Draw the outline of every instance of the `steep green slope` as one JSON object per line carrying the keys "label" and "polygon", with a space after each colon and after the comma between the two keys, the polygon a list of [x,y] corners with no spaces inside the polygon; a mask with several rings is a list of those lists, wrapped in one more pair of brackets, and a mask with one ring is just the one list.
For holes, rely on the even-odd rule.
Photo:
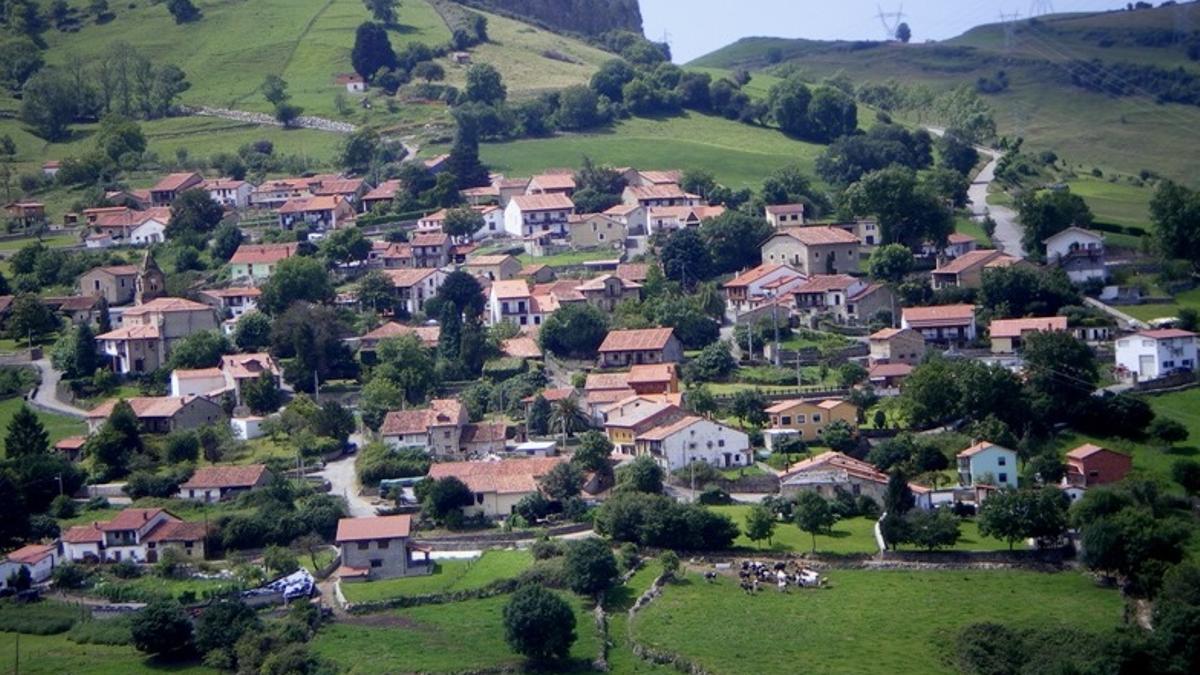
{"label": "steep green slope", "polygon": [[623,30],[642,34],[642,17],[637,0],[459,0],[461,4],[502,13],[557,30],[594,37],[613,30]]}
{"label": "steep green slope", "polygon": [[787,64],[814,81],[842,73],[858,84],[894,81],[906,86],[922,85],[936,93],[1005,71],[1010,84],[1004,92],[986,95],[1002,134],[1024,136],[1032,149],[1053,150],[1086,173],[1094,167],[1133,175],[1146,170],[1194,184],[1200,184],[1200,142],[1192,131],[1200,124],[1200,106],[1161,104],[1143,87],[1133,87],[1136,95],[1117,97],[1089,91],[1073,84],[1067,64],[1100,58],[1105,64],[1136,63],[1200,74],[1200,67],[1186,58],[1193,34],[1175,35],[1178,11],[1197,11],[1189,7],[1125,12],[1059,15],[1018,23],[1010,34],[1002,24],[979,27],[955,39],[940,43],[903,45],[868,42],[826,42],[749,37],[688,64],[695,67],[760,71]]}

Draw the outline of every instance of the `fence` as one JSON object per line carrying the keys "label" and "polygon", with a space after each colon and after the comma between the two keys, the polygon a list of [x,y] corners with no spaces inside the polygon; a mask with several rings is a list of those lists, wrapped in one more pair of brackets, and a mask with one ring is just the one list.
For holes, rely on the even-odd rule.
{"label": "fence", "polygon": [[[798,398],[840,398],[848,395],[850,390],[842,388],[831,389],[815,385],[807,385],[799,387],[762,388],[755,390],[769,400],[786,400]],[[713,396],[717,401],[729,401],[735,397],[737,393],[723,393]]]}

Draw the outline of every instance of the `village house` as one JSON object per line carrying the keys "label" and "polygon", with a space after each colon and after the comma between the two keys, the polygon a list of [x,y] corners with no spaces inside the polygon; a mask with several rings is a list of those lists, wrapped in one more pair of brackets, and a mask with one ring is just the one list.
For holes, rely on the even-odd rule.
{"label": "village house", "polygon": [[[382,341],[408,335],[415,335],[426,348],[437,348],[440,336],[440,326],[407,326],[393,321],[389,321],[362,336],[359,341],[360,357],[374,352]],[[372,362],[368,356],[367,361]]]}
{"label": "village house", "polygon": [[819,274],[849,274],[859,271],[860,241],[857,236],[837,227],[827,226],[790,227],[779,231],[762,244],[762,259],[764,263],[790,265],[798,272],[807,276]]}
{"label": "village house", "polygon": [[518,273],[517,278],[524,279],[533,284],[542,284],[551,282],[556,279],[556,273],[552,267],[538,263],[524,265]]}
{"label": "village house", "polygon": [[[479,241],[504,234],[504,210],[495,205],[483,205],[472,207],[483,219],[483,225],[473,233],[467,235],[471,240]],[[443,231],[449,209],[440,209],[421,218],[417,222],[417,232],[422,233],[439,233]]]}
{"label": "village house", "polygon": [[551,172],[531,177],[524,194],[533,195],[560,194],[568,197],[572,196],[576,188],[576,183],[571,172],[561,172],[555,173]]}
{"label": "village house", "polygon": [[530,180],[525,178],[506,178],[500,176],[493,178],[492,186],[499,195],[498,202],[502,207],[506,207],[513,197],[526,194]]}
{"label": "village house", "polygon": [[991,342],[991,353],[996,354],[1014,354],[1021,350],[1025,340],[1029,334],[1039,332],[1066,332],[1068,328],[1068,319],[1062,315],[1052,317],[1037,317],[1014,319],[1001,319],[993,320],[989,327],[989,334]]}
{"label": "village house", "polygon": [[355,208],[350,201],[339,195],[324,195],[291,199],[277,210],[279,227],[289,230],[300,224],[320,231],[349,226],[356,216]]}
{"label": "village house", "polygon": [[508,357],[531,360],[541,360],[544,356],[541,348],[533,337],[525,336],[519,336],[503,340],[500,345],[500,350],[502,354]]}
{"label": "village house", "polygon": [[794,268],[785,264],[764,264],[742,272],[733,279],[722,286],[726,296],[727,312],[732,319],[774,297],[781,297],[794,288],[803,284],[806,278]]}
{"label": "village house", "polygon": [[251,205],[257,208],[275,210],[281,207],[290,200],[314,196],[316,188],[325,180],[336,180],[338,176],[325,174],[308,177],[283,178],[265,181],[255,188],[251,196]]}
{"label": "village house", "polygon": [[90,248],[106,248],[110,246],[123,244],[141,246],[164,242],[166,229],[172,219],[169,207],[153,207],[138,211],[125,206],[88,209],[84,211],[91,232],[85,240],[85,247]]}
{"label": "village house", "polygon": [[570,198],[560,193],[539,195],[516,195],[509,201],[504,214],[504,229],[510,235],[516,237],[528,237],[538,233],[548,233],[551,237],[562,238],[567,237],[567,224],[569,217],[574,211],[574,205]]}
{"label": "village house", "polygon": [[493,282],[489,292],[488,309],[490,325],[497,325],[503,321],[520,326],[540,326],[545,316],[543,310],[526,281],[521,278]]}
{"label": "village house", "polygon": [[32,583],[37,584],[47,581],[51,576],[59,560],[58,547],[54,544],[29,544],[0,556],[0,589],[8,588],[8,579],[18,574],[22,568],[28,570]]}
{"label": "village house", "polygon": [[[433,570],[429,550],[415,545],[410,541],[411,527],[411,516],[405,514],[357,518],[343,518],[339,520],[335,540],[339,548],[339,557],[341,564],[336,573],[343,582],[369,581],[430,574]],[[421,559],[414,558],[413,553],[421,553]]]}
{"label": "village house", "polygon": [[562,387],[560,388],[547,388],[538,393],[526,397],[522,399],[525,409],[526,418],[527,420],[533,403],[540,397],[544,399],[552,405],[559,401],[571,398],[578,399],[579,393],[574,387]]}
{"label": "village house", "polygon": [[386,415],[380,429],[380,434],[384,443],[392,448],[418,448],[438,458],[459,455],[462,429],[469,421],[465,408],[456,399],[433,399],[427,409],[392,411]]}
{"label": "village house", "polygon": [[335,75],[334,80],[335,85],[340,86],[344,86],[347,92],[356,94],[365,92],[368,87],[366,80],[360,75],[356,73],[342,73]]}
{"label": "village house", "polygon": [[369,213],[391,206],[401,188],[401,181],[397,179],[384,180],[377,186],[365,194],[360,201],[360,206],[364,212]]}
{"label": "village house", "polygon": [[257,304],[262,292],[258,287],[231,287],[218,289],[204,289],[197,292],[197,296],[201,301],[216,310],[220,316],[225,317],[237,318],[246,313],[257,310]]}
{"label": "village house", "polygon": [[1064,270],[1071,281],[1080,284],[1095,280],[1102,281],[1107,278],[1105,243],[1103,234],[1073,226],[1044,239],[1047,264],[1059,267]]}
{"label": "village house", "polygon": [[599,366],[605,368],[621,367],[639,364],[651,364],[683,361],[683,350],[681,344],[671,328],[654,328],[634,330],[614,330],[609,332],[599,348]]}
{"label": "village house", "polygon": [[520,261],[512,255],[506,254],[502,255],[484,255],[471,257],[461,269],[475,276],[485,278],[491,281],[501,281],[515,279],[523,267]]}
{"label": "village house", "polygon": [[895,295],[886,284],[874,283],[846,275],[815,275],[789,292],[795,297],[795,307],[798,312],[827,316],[839,324],[852,324],[865,323],[883,311],[890,315],[896,305]]}
{"label": "village house", "polygon": [[450,238],[447,234],[439,232],[422,232],[412,236],[408,244],[413,259],[412,266],[418,268],[440,268],[449,264],[451,243]]}
{"label": "village house", "polygon": [[975,305],[956,304],[926,307],[907,307],[902,310],[901,328],[917,330],[924,336],[927,342],[939,344],[956,344],[960,345],[974,341],[977,335],[975,312]]}
{"label": "village house", "polygon": [[805,205],[801,203],[794,204],[770,205],[765,207],[765,217],[774,229],[779,229],[801,226],[805,224]]}
{"label": "village house", "polygon": [[179,486],[178,498],[207,503],[213,503],[233,498],[241,494],[264,486],[269,482],[271,475],[266,466],[261,464],[239,466],[214,466],[198,467],[190,478]]}
{"label": "village house", "polygon": [[1064,485],[1086,488],[1118,482],[1124,479],[1132,469],[1132,456],[1089,443],[1077,447],[1066,453],[1066,474],[1063,480]]}
{"label": "village house", "polygon": [[500,200],[500,190],[494,183],[488,185],[464,189],[459,191],[467,203],[472,206],[493,205],[498,205]]}
{"label": "village house", "polygon": [[895,396],[900,394],[899,389],[903,382],[914,370],[914,366],[907,363],[872,363],[868,368],[868,381],[879,396]]}
{"label": "village house", "polygon": [[425,303],[435,295],[445,281],[446,275],[442,270],[434,268],[417,268],[415,269],[384,270],[383,274],[390,279],[395,289],[397,301],[396,309],[411,315],[423,311]]}
{"label": "village house", "polygon": [[877,221],[870,219],[859,219],[857,220],[833,224],[832,226],[843,230],[857,237],[860,243],[860,255],[865,258],[881,241],[881,232]]}
{"label": "village house", "polygon": [[684,173],[680,170],[640,170],[630,167],[623,167],[614,169],[622,175],[628,185],[641,186],[664,185],[678,185],[682,179]]}
{"label": "village house", "polygon": [[197,332],[217,329],[218,325],[213,309],[206,305],[180,298],[158,298],[147,303],[127,309],[121,316],[122,327],[96,337],[103,354],[110,358],[113,372],[124,375],[152,372],[165,364],[175,344],[179,341]]}
{"label": "village house", "polygon": [[273,358],[269,353],[242,353],[222,356],[220,367],[198,369],[179,369],[172,371],[170,382],[170,396],[176,397],[203,396],[215,400],[227,392],[232,393],[236,404],[243,405],[244,388],[249,382],[259,380],[265,374],[269,375],[278,388],[282,385],[281,370]]}
{"label": "village house", "polygon": [[[628,382],[629,372],[620,372],[618,373],[591,373],[586,376],[584,390],[584,398],[590,415],[594,424],[601,425],[607,421],[609,409],[616,403],[637,395],[636,391],[629,386]],[[625,413],[619,412],[616,417]]]}
{"label": "village house", "polygon": [[634,301],[641,300],[642,285],[610,274],[606,274],[584,282],[575,289],[582,295],[588,303],[607,313],[613,312],[619,304],[627,300]]}
{"label": "village house", "polygon": [[484,457],[508,452],[507,444],[509,428],[508,424],[504,422],[482,422],[478,423],[470,423],[463,426],[460,438],[460,452],[468,457]]}
{"label": "village house", "polygon": [[932,285],[935,290],[950,287],[978,289],[982,284],[984,270],[1009,266],[1016,263],[1018,259],[996,250],[974,250],[958,257],[932,271]]}
{"label": "village house", "polygon": [[630,368],[624,383],[639,395],[667,394],[678,393],[680,389],[678,366],[674,363],[660,363],[662,364],[636,365]]}
{"label": "village house", "polygon": [[622,203],[631,206],[639,206],[648,210],[654,207],[695,206],[702,206],[702,199],[697,195],[687,193],[677,184],[632,185],[627,186],[622,194]]}
{"label": "village house", "polygon": [[[800,461],[779,472],[781,492],[783,496],[793,496],[801,492],[814,492],[828,500],[835,499],[842,492],[855,497],[866,496],[881,505],[884,501],[889,477],[870,464],[839,452],[828,451],[811,458]],[[908,483],[916,498],[916,507],[924,509],[932,508],[929,489]]]}
{"label": "village house", "polygon": [[635,440],[635,451],[638,456],[649,456],[669,473],[685,467],[694,462],[703,462],[719,469],[742,467],[751,463],[748,435],[725,425],[696,416],[687,416],[673,422],[656,427],[638,435]]}
{"label": "village house", "polygon": [[27,228],[44,224],[46,221],[45,206],[42,202],[26,201],[24,202],[11,202],[5,206],[5,213],[8,221],[18,228]]}
{"label": "village house", "polygon": [[919,331],[909,329],[884,328],[869,336],[870,364],[888,364],[892,363],[914,365],[919,364],[925,354],[925,338]]}
{"label": "village house", "polygon": [[973,487],[980,485],[988,485],[993,487],[1017,489],[1018,485],[1017,452],[987,441],[982,441],[957,454],[957,469],[960,486]]}
{"label": "village house", "polygon": [[1155,330],[1145,330],[1119,338],[1116,342],[1116,366],[1120,378],[1140,382],[1157,379],[1179,372],[1195,372],[1197,368],[1197,333],[1178,329],[1159,329]]}
{"label": "village house", "polygon": [[922,246],[921,254],[928,258],[936,258],[940,257],[949,260],[957,258],[971,252],[978,250],[979,242],[972,236],[956,232],[948,235],[946,245],[940,249],[936,243],[927,242]]}
{"label": "village house", "polygon": [[633,405],[629,408],[620,407],[608,413],[604,426],[606,434],[614,447],[614,451],[624,455],[633,455],[636,451],[636,441],[638,437],[654,428],[670,424],[686,416],[686,412],[677,405],[666,402]]}
{"label": "village house", "polygon": [[69,461],[76,462],[82,458],[83,453],[83,449],[87,441],[87,437],[82,435],[77,435],[64,438],[56,442],[53,447],[55,451],[60,454]]}
{"label": "village house", "polygon": [[[132,408],[143,430],[148,433],[164,434],[182,430],[196,429],[224,422],[227,416],[218,404],[206,398],[198,396],[133,397],[125,400]],[[87,413],[85,420],[90,434],[97,432],[111,414],[119,399],[109,399]]]}
{"label": "village house", "polygon": [[160,553],[167,549],[173,549],[189,560],[202,561],[205,557],[207,529],[203,522],[185,522],[163,508],[127,508],[118,513],[112,520],[96,522],[70,527],[62,536],[63,559],[75,562],[91,560],[114,562],[125,560],[141,563],[154,563],[158,561]]}
{"label": "village house", "polygon": [[137,277],[140,271],[136,265],[120,265],[94,268],[80,276],[78,283],[79,292],[83,295],[104,298],[110,306],[120,306],[133,302],[137,284]]}
{"label": "village house", "polygon": [[648,224],[648,209],[639,205],[619,204],[605,210],[603,214],[624,225],[628,236],[638,236],[647,234]]}
{"label": "village house", "polygon": [[360,198],[367,193],[369,187],[362,178],[354,178],[338,177],[322,181],[312,189],[314,197],[339,197],[350,204],[356,213]]}
{"label": "village house", "polygon": [[771,429],[791,429],[797,431],[800,439],[809,442],[818,440],[830,424],[838,421],[846,423],[852,428],[857,427],[858,408],[848,401],[840,399],[814,400],[796,400],[780,401],[765,410],[769,417]]}
{"label": "village house", "polygon": [[280,244],[241,244],[230,259],[230,274],[232,279],[237,280],[249,279],[256,283],[262,282],[268,279],[278,263],[297,254],[299,243],[282,243]]}
{"label": "village house", "polygon": [[650,207],[647,212],[647,228],[648,234],[652,235],[664,232],[670,232],[682,229],[699,227],[702,222],[709,219],[718,217],[727,211],[724,206],[692,205],[694,206],[670,206]]}
{"label": "village house", "polygon": [[436,480],[453,476],[464,483],[473,494],[475,503],[463,508],[464,515],[481,515],[488,518],[505,518],[512,515],[516,506],[524,497],[540,492],[539,481],[555,467],[567,460],[560,457],[536,457],[493,461],[445,462],[432,464],[427,477]]}
{"label": "village house", "polygon": [[204,180],[198,173],[185,172],[183,173],[173,173],[166,176],[150,189],[151,202],[153,206],[171,206],[181,193],[187,190],[202,187]]}
{"label": "village house", "polygon": [[611,248],[615,246],[624,246],[625,240],[629,235],[629,229],[627,225],[610,216],[603,214],[586,214],[584,215],[570,215],[567,224],[569,242],[572,247],[578,249]]}
{"label": "village house", "polygon": [[208,192],[211,199],[227,209],[243,209],[250,207],[250,199],[255,187],[246,181],[229,178],[205,180],[200,187]]}
{"label": "village house", "polygon": [[628,281],[644,284],[649,276],[650,264],[646,263],[619,263],[614,273],[619,277]]}

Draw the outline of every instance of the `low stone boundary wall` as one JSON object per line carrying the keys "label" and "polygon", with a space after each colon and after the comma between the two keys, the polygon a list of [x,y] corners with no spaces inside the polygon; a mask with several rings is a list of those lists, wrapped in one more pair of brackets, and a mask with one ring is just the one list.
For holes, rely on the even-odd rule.
{"label": "low stone boundary wall", "polygon": [[477,599],[483,599],[514,592],[520,584],[519,579],[514,578],[497,581],[478,589],[411,596],[402,596],[383,601],[364,603],[351,603],[346,601],[342,593],[340,582],[337,587],[337,599],[347,612],[353,614],[362,614],[404,608],[436,604],[445,604]]}
{"label": "low stone boundary wall", "polygon": [[509,546],[517,542],[534,540],[545,534],[551,536],[559,536],[584,532],[593,529],[591,524],[581,523],[555,527],[541,531],[505,532],[472,534],[430,538],[414,537],[414,544],[430,546],[440,550],[472,550],[482,548],[502,547]]}

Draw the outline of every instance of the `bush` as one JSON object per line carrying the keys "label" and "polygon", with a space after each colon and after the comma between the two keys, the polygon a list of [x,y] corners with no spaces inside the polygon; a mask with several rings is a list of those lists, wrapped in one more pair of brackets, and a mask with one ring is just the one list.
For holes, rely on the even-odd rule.
{"label": "bush", "polygon": [[142,570],[139,565],[130,560],[126,559],[114,564],[109,570],[112,575],[120,579],[133,579],[141,576]]}
{"label": "bush", "polygon": [[567,601],[552,592],[538,586],[529,585],[519,589],[505,607],[503,613],[506,641],[513,650],[537,662],[541,662],[565,659],[569,655],[571,646],[576,639],[574,614]]}
{"label": "bush", "polygon": [[561,556],[563,555],[564,551],[562,544],[558,541],[549,539],[539,539],[533,543],[530,550],[532,555],[535,560],[545,560]]}
{"label": "bush", "polygon": [[567,547],[564,564],[570,586],[573,591],[582,595],[595,595],[606,591],[614,585],[618,576],[618,567],[616,558],[606,541],[596,538],[589,538],[570,543]]}
{"label": "bush", "polygon": [[667,497],[660,495],[627,492],[618,494],[609,499],[596,511],[594,520],[596,531],[617,541],[637,543],[644,546],[696,550],[719,550],[729,548],[739,533],[737,525],[727,516],[715,513],[698,504],[680,504]]}
{"label": "bush", "polygon": [[709,506],[716,505],[729,505],[733,503],[733,499],[728,492],[721,488],[713,486],[706,489],[699,495],[698,500],[700,504]]}
{"label": "bush", "polygon": [[38,635],[51,635],[66,632],[81,618],[81,610],[75,606],[49,601],[43,601],[32,603],[25,603],[14,600],[0,600],[0,631]]}
{"label": "bush", "polygon": [[404,449],[394,450],[381,443],[370,443],[360,451],[355,461],[356,470],[361,485],[376,488],[381,480],[419,476],[428,472],[430,460],[427,454],[417,449]]}
{"label": "bush", "polygon": [[132,643],[131,626],[132,617],[127,615],[105,620],[84,620],[76,623],[67,633],[67,639],[78,644],[91,644],[117,646],[129,645]]}
{"label": "bush", "polygon": [[54,586],[59,589],[77,589],[81,588],[88,582],[90,575],[88,571],[83,567],[73,563],[68,563],[56,567],[52,573],[51,579]]}

